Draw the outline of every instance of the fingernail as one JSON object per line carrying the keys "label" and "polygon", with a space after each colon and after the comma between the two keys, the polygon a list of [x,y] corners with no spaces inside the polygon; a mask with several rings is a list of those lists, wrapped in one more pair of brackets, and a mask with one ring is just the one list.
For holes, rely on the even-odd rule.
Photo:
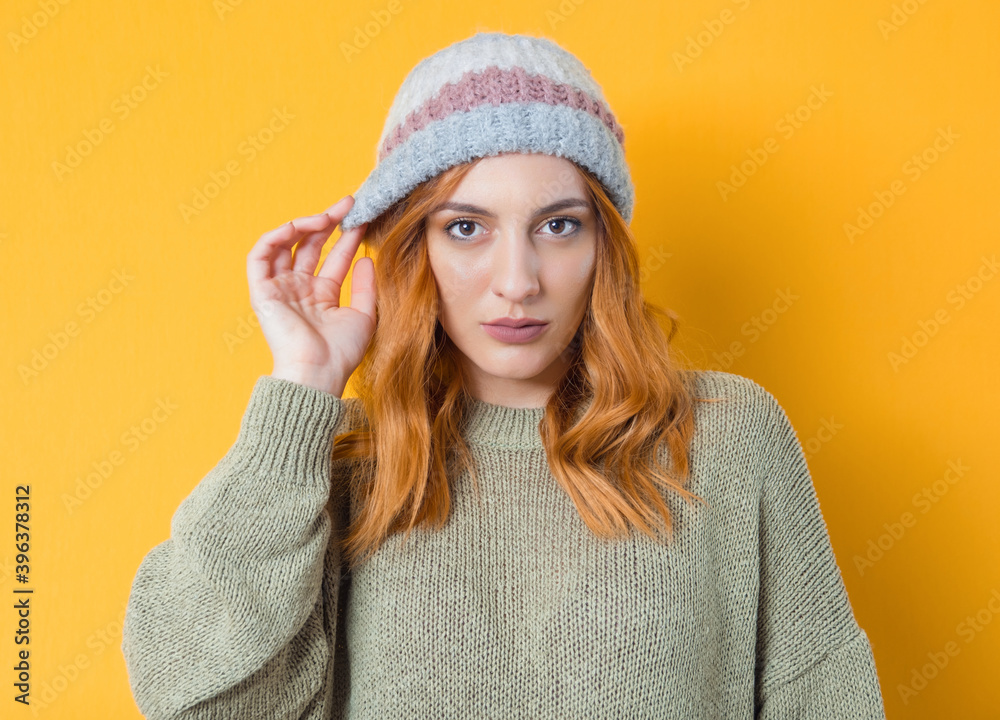
{"label": "fingernail", "polygon": [[329,213],[335,209],[343,203],[343,198],[332,205],[323,212]]}

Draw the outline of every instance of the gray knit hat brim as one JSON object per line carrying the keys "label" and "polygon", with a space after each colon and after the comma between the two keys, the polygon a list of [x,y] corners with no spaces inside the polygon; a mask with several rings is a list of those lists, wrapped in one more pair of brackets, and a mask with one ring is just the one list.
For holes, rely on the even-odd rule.
{"label": "gray knit hat brim", "polygon": [[538,152],[567,158],[590,170],[601,180],[626,223],[630,222],[634,196],[631,180],[622,170],[627,167],[622,147],[595,116],[564,106],[555,106],[538,103],[510,103],[497,106],[482,106],[468,112],[456,113],[417,132],[403,145],[377,165],[354,195],[355,203],[340,225],[344,231],[371,221],[423,182],[458,164],[507,152]]}

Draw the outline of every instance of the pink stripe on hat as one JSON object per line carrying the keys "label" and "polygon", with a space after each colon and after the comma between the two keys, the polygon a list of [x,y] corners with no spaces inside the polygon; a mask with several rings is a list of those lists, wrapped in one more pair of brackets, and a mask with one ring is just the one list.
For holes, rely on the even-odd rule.
{"label": "pink stripe on hat", "polygon": [[562,105],[587,112],[601,120],[622,146],[624,142],[624,132],[609,109],[601,102],[578,88],[557,82],[542,74],[528,74],[521,66],[505,70],[493,65],[480,72],[466,72],[459,81],[449,83],[420,107],[410,113],[404,122],[396,127],[385,140],[379,150],[379,162],[414,133],[434,122],[443,119],[456,112],[466,112],[484,104],[523,103],[539,102],[551,105]]}

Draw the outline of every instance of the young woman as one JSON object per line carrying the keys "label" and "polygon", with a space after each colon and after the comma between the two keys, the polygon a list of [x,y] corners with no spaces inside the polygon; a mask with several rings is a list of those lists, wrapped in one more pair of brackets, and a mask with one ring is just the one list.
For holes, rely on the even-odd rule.
{"label": "young woman", "polygon": [[[383,131],[376,167],[355,196],[264,234],[248,255],[249,294],[275,361],[273,372],[256,381],[235,444],[174,513],[170,538],[147,553],[132,584],[122,645],[137,706],[150,718],[853,718],[885,718],[870,642],[855,620],[800,444],[783,408],[763,386],[735,374],[681,369],[651,307],[641,296],[636,245],[628,228],[634,199],[619,126],[585,66],[551,40],[521,35],[478,33],[423,60],[404,80]],[[350,306],[339,306],[342,285],[362,240],[379,254],[354,263]],[[338,224],[343,232],[320,266],[320,252]],[[351,377],[358,397],[341,397]]]}

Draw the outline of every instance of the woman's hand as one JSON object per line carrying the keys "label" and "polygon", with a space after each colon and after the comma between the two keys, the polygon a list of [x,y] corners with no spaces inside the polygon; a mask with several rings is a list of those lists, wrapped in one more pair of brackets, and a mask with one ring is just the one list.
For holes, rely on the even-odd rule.
{"label": "woman's hand", "polygon": [[376,298],[373,260],[362,256],[353,267],[350,306],[340,307],[339,302],[341,288],[368,223],[341,234],[316,274],[317,265],[323,246],[355,202],[349,194],[321,214],[298,218],[262,235],[247,256],[247,269],[251,303],[274,359],[273,376],[297,382],[341,396],[348,380],[363,358],[376,327]]}

